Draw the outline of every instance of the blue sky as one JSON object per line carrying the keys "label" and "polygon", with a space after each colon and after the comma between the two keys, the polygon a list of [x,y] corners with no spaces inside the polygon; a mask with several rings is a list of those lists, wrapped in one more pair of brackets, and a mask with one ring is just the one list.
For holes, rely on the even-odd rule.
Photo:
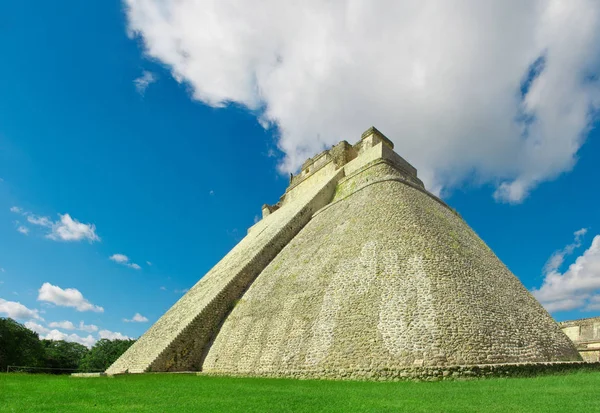
{"label": "blue sky", "polygon": [[[170,55],[169,43],[156,46],[156,39],[171,39],[157,21],[141,21],[143,2],[128,1],[129,15],[120,1],[28,2],[10,1],[0,4],[0,226],[0,314],[17,316],[43,335],[91,344],[100,337],[138,337],[241,239],[260,213],[261,204],[276,202],[287,186],[288,172],[306,157],[343,138],[353,143],[373,123],[396,142],[396,151],[418,167],[426,183],[457,211],[531,291],[536,289],[558,320],[600,315],[600,260],[591,242],[600,232],[600,186],[597,162],[600,157],[600,136],[595,119],[598,66],[575,57],[560,57],[560,46],[527,50],[530,59],[504,70],[512,73],[513,87],[496,96],[488,90],[490,100],[498,99],[498,108],[479,103],[478,91],[468,89],[444,99],[454,108],[466,93],[477,107],[454,116],[480,128],[459,133],[447,125],[448,137],[428,130],[433,118],[445,122],[444,112],[432,113],[413,129],[405,129],[410,121],[394,123],[403,115],[380,111],[347,130],[342,126],[365,106],[364,92],[336,88],[333,78],[315,76],[325,70],[307,55],[310,69],[303,72],[316,86],[327,91],[326,98],[312,97],[301,107],[283,105],[287,100],[301,103],[313,83],[296,88],[297,71],[280,73],[281,83],[260,79],[260,71],[230,57],[222,67],[218,53],[203,53],[204,47],[238,50],[220,34],[207,30],[202,44],[180,42],[191,50],[180,52],[192,62],[197,53],[203,65],[196,72]],[[531,66],[545,49],[549,60],[541,75],[560,73],[560,61],[579,63],[587,83],[571,86],[574,98],[581,98],[590,119],[557,116],[543,103],[555,98],[550,91],[538,100],[537,89],[518,97]],[[498,144],[506,135],[494,135],[501,121],[488,114],[502,111],[504,97],[540,120],[526,133],[504,145]],[[411,87],[445,87],[427,77],[428,62],[420,58]],[[379,68],[369,68],[370,72],[339,72],[339,77],[376,80]],[[296,60],[284,46],[273,64]],[[432,154],[429,139],[437,139],[441,148],[461,148]],[[238,68],[255,73],[238,88]],[[331,45],[343,49],[345,42],[327,35]],[[452,67],[447,72],[449,77],[469,70]],[[387,109],[395,96],[380,96]],[[241,59],[252,44],[231,55]],[[595,47],[583,33],[582,47]],[[413,105],[405,108],[422,114],[424,108]],[[535,145],[515,146],[528,139],[536,141]],[[516,126],[513,115],[505,132]],[[322,133],[312,131],[314,125],[325,128]],[[335,73],[336,63],[326,70]],[[576,125],[563,131],[563,124]]]}

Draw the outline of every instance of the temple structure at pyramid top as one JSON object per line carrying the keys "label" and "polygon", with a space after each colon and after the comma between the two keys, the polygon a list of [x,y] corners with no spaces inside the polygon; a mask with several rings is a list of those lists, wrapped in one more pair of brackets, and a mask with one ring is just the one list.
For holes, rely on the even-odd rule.
{"label": "temple structure at pyramid top", "polygon": [[135,373],[154,371],[200,371],[210,374],[291,377],[394,379],[415,369],[438,372],[464,371],[462,366],[485,366],[512,365],[545,366],[549,363],[570,363],[582,360],[575,347],[553,319],[457,213],[423,187],[415,168],[393,151],[393,142],[372,126],[354,146],[344,141],[306,161],[298,174],[291,176],[289,186],[276,205],[263,205],[263,218],[249,229],[247,236],[206,274],[106,371],[110,374]]}

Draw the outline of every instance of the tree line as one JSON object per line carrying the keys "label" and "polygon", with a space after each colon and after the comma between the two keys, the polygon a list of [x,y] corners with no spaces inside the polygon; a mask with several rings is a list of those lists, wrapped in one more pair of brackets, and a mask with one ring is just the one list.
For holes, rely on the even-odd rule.
{"label": "tree line", "polygon": [[78,343],[40,339],[38,334],[30,330],[23,325],[10,318],[0,318],[0,372],[6,372],[8,366],[22,366],[39,368],[29,370],[57,374],[71,373],[75,371],[84,372],[93,372],[104,371],[136,341],[132,339],[126,340],[115,340],[101,339],[90,349]]}

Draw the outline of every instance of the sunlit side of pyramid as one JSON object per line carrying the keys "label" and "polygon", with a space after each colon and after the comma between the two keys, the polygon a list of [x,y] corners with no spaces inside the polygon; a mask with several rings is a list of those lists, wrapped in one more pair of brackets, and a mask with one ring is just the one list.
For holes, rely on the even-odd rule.
{"label": "sunlit side of pyramid", "polygon": [[276,205],[263,207],[263,219],[249,230],[248,235],[188,292],[106,371],[110,374],[156,371],[201,371],[218,374],[302,377],[342,377],[355,370],[370,378],[382,371],[413,367],[565,361],[581,360],[574,346],[552,318],[455,211],[425,189],[414,168],[393,151],[393,143],[373,127],[353,146],[344,141],[306,162]]}

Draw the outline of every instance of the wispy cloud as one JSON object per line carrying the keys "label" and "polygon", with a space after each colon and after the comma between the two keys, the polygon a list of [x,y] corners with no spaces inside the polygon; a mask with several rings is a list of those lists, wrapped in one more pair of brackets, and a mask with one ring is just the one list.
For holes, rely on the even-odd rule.
{"label": "wispy cloud", "polygon": [[39,314],[39,310],[35,309],[30,309],[25,306],[19,302],[8,301],[0,298],[0,313],[8,315],[8,317],[16,319],[33,319],[42,320]]}
{"label": "wispy cloud", "polygon": [[124,322],[148,322],[148,318],[147,318],[143,316],[139,313],[137,313],[130,319],[123,319]]}
{"label": "wispy cloud", "polygon": [[545,265],[544,270],[544,274],[547,274],[557,270],[563,263],[566,256],[571,255],[575,249],[581,247],[581,241],[583,237],[587,232],[587,228],[583,228],[573,233],[574,239],[573,243],[569,244],[562,249],[554,252]]}
{"label": "wispy cloud", "polygon": [[146,90],[150,84],[156,82],[157,78],[155,74],[149,71],[144,70],[141,76],[133,80],[137,92],[141,95],[144,95]]}
{"label": "wispy cloud", "polygon": [[[68,213],[64,214],[59,214],[59,220],[55,221],[46,216],[39,216],[30,212],[26,211],[19,207],[15,206],[10,208],[11,212],[23,215],[31,225],[37,226],[47,229],[46,238],[57,241],[75,241],[88,240],[90,243],[102,240],[97,234],[95,225],[90,223],[82,223],[76,219],[73,219]],[[29,228],[21,225],[17,230],[24,234],[29,234]]]}
{"label": "wispy cloud", "polygon": [[85,299],[80,291],[74,288],[68,288],[64,289],[46,282],[41,287],[38,291],[38,301],[46,302],[65,307],[72,307],[81,312],[86,311],[101,312],[105,311],[102,307],[92,304],[86,299]]}
{"label": "wispy cloud", "polygon": [[115,262],[137,270],[141,270],[141,266],[137,264],[130,261],[129,257],[123,254],[113,254],[113,255],[109,257],[109,259]]}
{"label": "wispy cloud", "polygon": [[566,255],[572,253],[574,248],[580,245],[580,238],[584,233],[577,231],[575,235],[575,241],[553,255],[545,266],[546,271],[542,285],[539,289],[533,289],[532,293],[544,306],[548,311],[552,312],[577,309],[581,309],[585,311],[597,309],[600,302],[600,235],[595,236],[589,248],[571,264],[563,274],[558,270]]}

